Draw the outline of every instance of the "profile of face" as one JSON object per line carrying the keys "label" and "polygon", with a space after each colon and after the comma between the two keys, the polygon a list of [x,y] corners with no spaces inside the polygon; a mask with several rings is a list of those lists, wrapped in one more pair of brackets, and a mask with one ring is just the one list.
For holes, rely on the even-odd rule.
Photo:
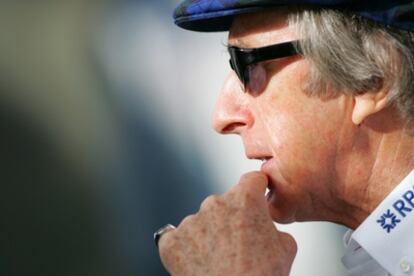
{"label": "profile of face", "polygon": [[[235,72],[231,70],[219,95],[213,117],[213,128],[221,134],[238,134],[242,138],[246,155],[250,159],[264,160],[261,169],[268,177],[271,194],[268,198],[269,212],[274,220],[280,223],[287,223],[295,221],[320,220],[328,220],[335,221],[341,205],[341,198],[346,196],[346,187],[338,183],[338,173],[344,173],[347,153],[351,148],[356,126],[351,121],[353,100],[351,96],[342,95],[331,99],[324,99],[314,96],[309,96],[304,90],[311,64],[300,55],[287,57],[264,62],[261,67],[265,72],[258,72],[266,77],[265,85],[258,93],[244,92],[243,87]],[[246,48],[256,48],[300,39],[293,28],[286,23],[286,15],[272,11],[266,13],[242,15],[235,18],[229,33],[228,45]]]}

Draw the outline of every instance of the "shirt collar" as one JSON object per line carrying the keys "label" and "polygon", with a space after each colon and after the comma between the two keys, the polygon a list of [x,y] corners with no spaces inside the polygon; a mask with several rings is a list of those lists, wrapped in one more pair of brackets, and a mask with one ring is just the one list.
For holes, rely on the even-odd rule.
{"label": "shirt collar", "polygon": [[414,169],[380,204],[356,230],[352,233],[348,233],[346,240],[348,245],[355,246],[355,242],[359,245],[384,268],[393,275],[399,275],[402,262],[410,264],[414,270],[414,237],[413,233],[414,225]]}

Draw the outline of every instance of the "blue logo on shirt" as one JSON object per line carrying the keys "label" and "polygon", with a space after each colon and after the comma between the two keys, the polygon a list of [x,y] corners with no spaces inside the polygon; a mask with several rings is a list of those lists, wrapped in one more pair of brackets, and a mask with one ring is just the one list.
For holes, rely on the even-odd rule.
{"label": "blue logo on shirt", "polygon": [[394,202],[392,206],[394,213],[389,208],[377,221],[381,226],[385,230],[389,233],[397,226],[397,224],[401,222],[401,219],[404,219],[410,212],[414,210],[414,192],[410,190],[403,194],[401,198]]}
{"label": "blue logo on shirt", "polygon": [[390,211],[390,209],[388,209],[387,212],[382,215],[380,219],[377,220],[377,221],[382,227],[384,229],[388,232],[386,233],[390,233],[391,230],[395,228],[398,223],[402,221],[398,219],[395,214]]}

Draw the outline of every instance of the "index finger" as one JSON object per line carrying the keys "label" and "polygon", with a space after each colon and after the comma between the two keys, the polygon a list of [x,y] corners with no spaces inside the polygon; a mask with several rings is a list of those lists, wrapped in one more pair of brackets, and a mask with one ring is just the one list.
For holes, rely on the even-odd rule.
{"label": "index finger", "polygon": [[252,196],[256,198],[263,197],[266,191],[266,189],[268,185],[268,177],[263,173],[258,171],[254,171],[245,174],[241,176],[238,185],[234,186],[230,191],[231,192],[249,192]]}

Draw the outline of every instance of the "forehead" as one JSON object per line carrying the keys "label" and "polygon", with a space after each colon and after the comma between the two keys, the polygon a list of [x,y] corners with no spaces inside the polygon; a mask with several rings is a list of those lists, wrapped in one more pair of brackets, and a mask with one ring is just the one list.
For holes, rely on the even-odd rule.
{"label": "forehead", "polygon": [[229,32],[228,43],[230,45],[246,48],[251,48],[265,46],[271,44],[279,43],[294,40],[298,38],[293,27],[288,24],[287,20],[288,18],[286,9],[279,9],[277,10],[273,10],[248,14],[244,14],[236,16],[231,27]]}

